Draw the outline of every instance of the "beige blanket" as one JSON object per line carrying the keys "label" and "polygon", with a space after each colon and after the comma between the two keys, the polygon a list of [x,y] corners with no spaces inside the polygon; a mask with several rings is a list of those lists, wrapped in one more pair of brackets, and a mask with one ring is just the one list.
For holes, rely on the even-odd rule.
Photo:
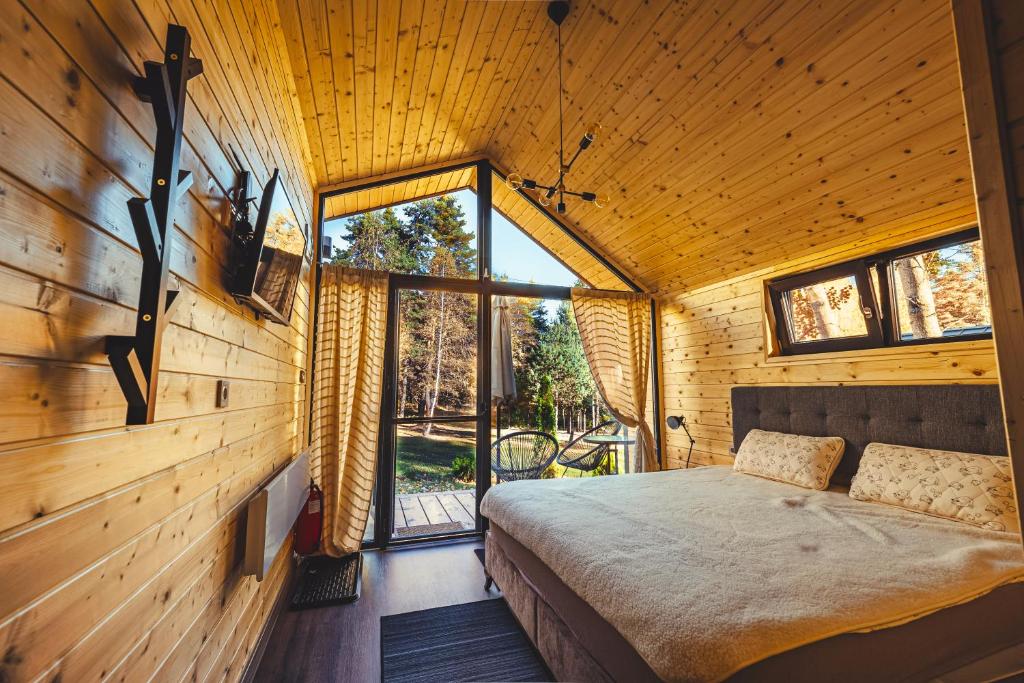
{"label": "beige blanket", "polygon": [[814,491],[734,472],[726,466],[635,475],[506,483],[492,487],[482,502],[481,511],[529,549],[628,640],[659,676],[670,681],[718,681],[768,656],[841,633],[893,626],[988,592],[1002,584],[1024,580],[1024,551],[1018,537],[886,506],[853,500],[843,493]]}

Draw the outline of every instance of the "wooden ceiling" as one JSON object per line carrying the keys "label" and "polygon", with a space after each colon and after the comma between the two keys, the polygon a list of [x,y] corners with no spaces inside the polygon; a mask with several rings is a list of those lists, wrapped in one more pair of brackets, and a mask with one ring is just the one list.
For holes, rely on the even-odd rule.
{"label": "wooden ceiling", "polygon": [[325,197],[324,215],[325,221],[345,217],[370,210],[384,208],[469,188],[476,188],[475,167],[467,167],[456,170],[438,173],[433,175],[391,183],[367,189],[352,191]]}
{"label": "wooden ceiling", "polygon": [[[948,0],[746,0],[710,2],[575,0],[563,28],[565,56],[566,140],[572,146],[590,121],[603,123],[603,133],[572,170],[569,187],[608,192],[615,200],[607,210],[570,200],[568,218],[594,247],[651,291],[667,293],[703,285],[877,233],[892,232],[908,221],[941,223],[953,215],[972,215],[974,202]],[[483,153],[504,168],[544,179],[556,166],[558,132],[554,29],[546,17],[546,3],[449,0],[278,0],[317,177],[323,186]]]}

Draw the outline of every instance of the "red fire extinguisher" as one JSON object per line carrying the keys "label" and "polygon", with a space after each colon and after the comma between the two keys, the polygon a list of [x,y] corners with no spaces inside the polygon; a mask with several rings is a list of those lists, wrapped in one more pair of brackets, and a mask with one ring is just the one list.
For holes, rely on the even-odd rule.
{"label": "red fire extinguisher", "polygon": [[317,551],[321,539],[323,514],[322,509],[323,493],[311,478],[308,498],[300,513],[296,523],[294,535],[294,551],[301,555],[310,555]]}

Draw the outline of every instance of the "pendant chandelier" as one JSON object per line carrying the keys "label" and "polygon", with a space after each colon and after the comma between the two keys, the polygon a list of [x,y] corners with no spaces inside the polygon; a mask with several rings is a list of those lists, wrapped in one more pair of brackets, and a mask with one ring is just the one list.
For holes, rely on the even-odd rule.
{"label": "pendant chandelier", "polygon": [[524,178],[520,173],[510,173],[506,179],[507,186],[514,190],[528,189],[537,191],[538,201],[542,206],[550,206],[557,196],[556,211],[564,214],[566,210],[565,195],[573,196],[592,203],[599,208],[607,206],[610,200],[607,195],[599,195],[593,192],[574,192],[565,188],[565,179],[579,155],[594,142],[601,128],[599,124],[589,126],[580,140],[578,147],[566,164],[564,147],[562,94],[563,90],[561,25],[569,13],[569,2],[565,0],[557,0],[548,3],[547,13],[550,19],[555,23],[557,32],[558,58],[559,148],[559,169],[557,179],[553,184],[546,185],[532,179]]}

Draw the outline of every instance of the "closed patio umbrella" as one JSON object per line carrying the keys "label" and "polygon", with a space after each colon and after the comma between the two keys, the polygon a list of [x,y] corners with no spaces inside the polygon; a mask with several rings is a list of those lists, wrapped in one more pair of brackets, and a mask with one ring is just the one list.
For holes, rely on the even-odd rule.
{"label": "closed patio umbrella", "polygon": [[497,415],[498,421],[497,432],[500,439],[500,409],[502,404],[514,401],[516,397],[516,389],[512,353],[512,324],[509,309],[510,301],[508,297],[495,296],[492,315],[491,366],[491,400],[497,403]]}

